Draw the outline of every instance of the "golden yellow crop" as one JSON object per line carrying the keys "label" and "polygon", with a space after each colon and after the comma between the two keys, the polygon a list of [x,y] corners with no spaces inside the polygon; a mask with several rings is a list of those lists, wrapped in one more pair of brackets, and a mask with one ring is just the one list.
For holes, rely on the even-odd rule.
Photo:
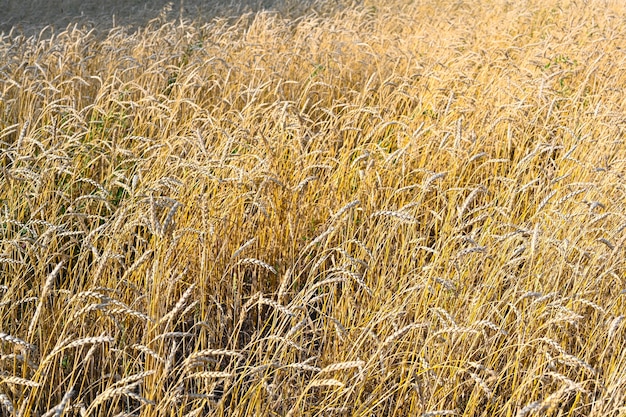
{"label": "golden yellow crop", "polygon": [[375,0],[363,4],[315,3],[310,7],[194,21],[158,19],[137,31],[69,28],[53,35],[29,38],[13,33],[0,38],[0,415],[11,416],[626,416],[626,156],[625,135],[626,9],[620,1],[518,1],[489,0],[392,2]]}

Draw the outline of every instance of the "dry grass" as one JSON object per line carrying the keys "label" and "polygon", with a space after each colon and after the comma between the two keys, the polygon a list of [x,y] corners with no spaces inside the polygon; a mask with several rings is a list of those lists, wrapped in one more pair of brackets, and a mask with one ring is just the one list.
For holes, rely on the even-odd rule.
{"label": "dry grass", "polygon": [[427,1],[405,6],[379,2],[345,8],[321,3],[298,18],[262,12],[206,23],[157,20],[133,35],[116,28],[106,36],[72,27],[46,39],[5,36],[0,41],[0,405],[3,415],[36,416],[313,415],[626,416],[626,269],[624,263],[626,236],[624,56],[623,6],[619,2],[493,1]]}

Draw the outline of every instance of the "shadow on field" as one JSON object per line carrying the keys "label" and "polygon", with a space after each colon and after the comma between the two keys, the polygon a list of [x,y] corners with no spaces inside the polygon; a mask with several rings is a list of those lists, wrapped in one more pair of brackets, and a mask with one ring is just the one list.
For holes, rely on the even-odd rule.
{"label": "shadow on field", "polygon": [[107,1],[91,0],[0,0],[1,9],[0,18],[0,32],[9,33],[13,27],[14,34],[37,35],[47,26],[52,26],[57,34],[71,24],[76,24],[105,31],[115,26],[126,26],[132,30],[144,26],[151,20],[161,16],[168,20],[180,19],[181,15],[186,20],[209,20],[217,16],[236,17],[245,13],[266,10],[283,11],[296,3],[299,7],[311,1],[269,0],[127,0],[111,0]]}

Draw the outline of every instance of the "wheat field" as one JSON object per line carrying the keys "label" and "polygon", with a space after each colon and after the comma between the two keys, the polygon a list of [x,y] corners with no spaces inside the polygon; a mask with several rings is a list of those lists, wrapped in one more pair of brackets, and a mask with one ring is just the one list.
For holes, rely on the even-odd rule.
{"label": "wheat field", "polygon": [[303,7],[200,19],[159,17],[137,30],[64,28],[29,38],[15,31],[0,37],[0,416],[626,416],[626,186],[626,99],[626,8],[620,1],[458,0],[402,2],[372,0],[364,3],[316,2]]}

